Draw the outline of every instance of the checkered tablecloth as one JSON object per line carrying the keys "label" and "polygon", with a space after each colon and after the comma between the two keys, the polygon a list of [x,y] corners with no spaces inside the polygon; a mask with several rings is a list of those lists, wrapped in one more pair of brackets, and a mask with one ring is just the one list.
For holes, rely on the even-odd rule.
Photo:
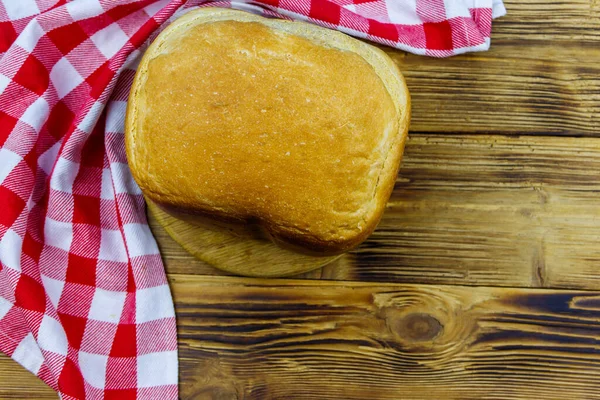
{"label": "checkered tablecloth", "polygon": [[40,377],[65,399],[177,399],[177,347],[174,308],[158,249],[147,224],[143,196],[130,175],[124,150],[124,117],[128,92],[142,51],[163,26],[182,13],[198,5],[231,7],[267,15],[305,20],[415,53],[436,57],[488,49],[492,18],[505,13],[500,0],[271,0],[228,2],[179,1],[39,0],[0,0],[0,350]]}

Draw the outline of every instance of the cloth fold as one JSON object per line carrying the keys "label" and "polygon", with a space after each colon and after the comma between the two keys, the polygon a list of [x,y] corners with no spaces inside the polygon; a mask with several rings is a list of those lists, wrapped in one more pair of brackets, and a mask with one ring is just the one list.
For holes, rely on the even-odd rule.
{"label": "cloth fold", "polygon": [[146,221],[144,198],[130,175],[124,150],[124,118],[129,89],[142,51],[164,26],[181,14],[197,6],[230,7],[270,16],[303,20],[418,54],[439,57],[488,49],[492,18],[505,14],[501,0],[302,0],[218,1],[0,0],[0,350],[34,373],[66,399],[176,399],[178,371],[176,329],[173,303],[158,248]]}

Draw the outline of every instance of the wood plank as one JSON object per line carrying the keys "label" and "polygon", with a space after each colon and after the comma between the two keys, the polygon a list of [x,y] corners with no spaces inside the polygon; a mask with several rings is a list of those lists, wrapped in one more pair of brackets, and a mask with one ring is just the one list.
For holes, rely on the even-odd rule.
{"label": "wood plank", "polygon": [[[264,280],[186,275],[170,275],[178,318],[180,347],[180,387],[182,399],[305,399],[316,398],[339,399],[516,399],[599,399],[600,392],[600,292],[593,292],[471,287],[285,280]],[[39,380],[3,355],[0,359],[0,399],[19,398],[53,399],[57,396]]]}
{"label": "wood plank", "polygon": [[360,283],[309,281],[263,281],[226,277],[203,277],[173,275],[172,281],[179,322],[181,399],[234,399],[439,399],[600,399],[600,293],[569,291],[412,285],[371,285]]}
{"label": "wood plank", "polygon": [[491,51],[458,56],[448,59],[435,59],[406,54],[386,49],[405,75],[412,98],[412,115],[411,132],[416,133],[461,133],[531,135],[599,136],[600,129],[600,47],[595,43],[536,41],[520,38],[503,41],[494,39]]}
{"label": "wood plank", "polygon": [[[321,275],[316,271],[305,278],[471,285],[600,289],[600,273],[597,267],[600,262],[600,204],[597,197],[600,190],[600,139],[590,138],[474,136],[463,135],[412,135],[407,145],[405,157],[395,189],[381,224],[368,241],[355,251],[325,268]],[[168,271],[174,273],[215,275],[220,273],[189,255],[151,220],[152,228],[159,243]]]}
{"label": "wood plank", "polygon": [[598,136],[600,131],[600,28],[600,6],[596,0],[578,0],[567,2],[559,0],[509,0],[505,3],[509,14],[493,22],[492,46],[489,52],[467,54],[446,59],[435,59],[412,55],[382,47],[398,64],[406,77],[413,101],[411,131],[424,133],[435,132],[470,133],[583,135]]}
{"label": "wood plank", "polygon": [[600,23],[600,3],[596,0],[571,0],[567,3],[556,0],[503,0],[509,14],[493,22],[498,29],[494,32],[493,39],[516,38],[524,38],[538,40],[593,42],[600,39],[600,31],[597,29]]}
{"label": "wood plank", "polygon": [[40,400],[49,399],[56,400],[58,397],[54,391],[38,378],[2,353],[0,353],[0,399],[33,399]]}
{"label": "wood plank", "polygon": [[535,138],[416,136],[412,138],[397,186],[380,227],[367,243],[352,254],[351,268],[332,268],[329,278],[367,280],[537,287],[600,288],[600,274],[596,268],[600,259],[600,205],[597,200],[600,187],[600,141],[596,139],[572,138]]}

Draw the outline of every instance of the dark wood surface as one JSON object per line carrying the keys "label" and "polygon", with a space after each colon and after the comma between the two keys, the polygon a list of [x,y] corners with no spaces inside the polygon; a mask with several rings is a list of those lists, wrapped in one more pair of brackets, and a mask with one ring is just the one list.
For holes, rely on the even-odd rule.
{"label": "dark wood surface", "polygon": [[225,277],[178,276],[172,279],[180,324],[181,398],[268,399],[476,399],[489,398],[600,399],[600,324],[600,295],[588,292],[429,285],[396,285],[311,281],[253,281]]}
{"label": "dark wood surface", "polygon": [[[508,15],[494,22],[492,51],[443,59],[429,59],[386,49],[406,75],[413,101],[413,121],[406,154],[392,199],[379,229],[363,246],[328,267],[288,280],[259,280],[227,276],[190,256],[151,221],[165,261],[176,303],[180,338],[180,383],[182,399],[600,399],[600,2],[593,0],[558,1],[508,0]],[[51,390],[5,357],[0,357],[0,398],[57,398]]]}

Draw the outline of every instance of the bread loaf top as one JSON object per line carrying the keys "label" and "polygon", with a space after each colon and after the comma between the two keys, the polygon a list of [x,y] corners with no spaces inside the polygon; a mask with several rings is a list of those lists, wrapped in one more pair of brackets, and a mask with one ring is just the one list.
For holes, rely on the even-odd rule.
{"label": "bread loaf top", "polygon": [[393,188],[407,135],[410,113],[410,99],[403,77],[391,59],[377,48],[338,32],[305,23],[271,19],[229,9],[207,8],[186,13],[164,30],[147,50],[138,68],[129,99],[126,124],[126,150],[132,173],[144,194],[172,214],[190,219],[207,217],[231,223],[255,224],[270,238],[281,245],[312,253],[332,254],[347,251],[361,242],[376,228]]}

